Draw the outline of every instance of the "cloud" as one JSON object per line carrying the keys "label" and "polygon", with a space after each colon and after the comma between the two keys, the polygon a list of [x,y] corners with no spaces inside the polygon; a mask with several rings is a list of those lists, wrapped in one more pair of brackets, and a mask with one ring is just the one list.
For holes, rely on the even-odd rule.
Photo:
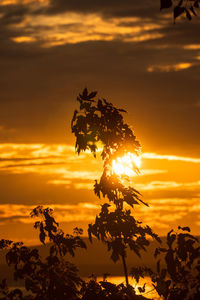
{"label": "cloud", "polygon": [[11,38],[14,42],[19,43],[23,42],[30,43],[38,41],[43,47],[50,47],[67,44],[72,44],[89,41],[109,41],[118,40],[126,42],[140,42],[163,37],[163,34],[159,33],[159,29],[163,26],[154,23],[150,20],[143,20],[139,18],[132,17],[126,18],[114,18],[104,19],[101,15],[93,13],[84,14],[72,12],[68,12],[61,15],[35,15],[31,16],[25,21],[19,25],[20,35]]}
{"label": "cloud", "polygon": [[[168,199],[164,198],[159,198],[161,199],[152,200],[149,207],[143,206],[142,205],[135,207],[133,212],[136,219],[141,220],[143,224],[147,224],[155,229],[171,229],[170,225],[173,221],[173,227],[175,228],[179,224],[183,224],[183,219],[191,213],[195,213],[196,216],[198,216],[200,209],[199,203],[199,199],[190,199],[190,198],[182,200],[178,198],[172,198]],[[54,215],[57,221],[63,223],[84,222],[87,220],[87,222],[93,222],[96,214],[100,211],[100,207],[98,203],[82,202],[83,203],[71,204],[56,204],[44,205],[49,206],[54,210]],[[16,225],[20,223],[32,224],[37,220],[29,217],[30,212],[34,207],[33,205],[29,206],[25,205],[12,205],[5,204],[0,206],[0,225],[7,224],[11,224],[15,223]],[[196,226],[199,226],[198,219],[196,217]]]}
{"label": "cloud", "polygon": [[[55,218],[59,222],[63,222],[67,223],[79,221],[80,222],[86,220],[90,221],[97,212],[99,210],[99,206],[93,203],[89,203],[79,203],[75,205],[70,204],[66,205],[61,205],[51,204],[50,206],[54,211]],[[29,223],[33,224],[37,219],[30,217],[30,212],[35,206],[18,205],[8,204],[0,204],[0,225],[5,224],[5,222],[11,222]]]}
{"label": "cloud", "polygon": [[50,5],[46,11],[46,13],[50,13],[53,14],[58,13],[62,13],[67,11],[71,11],[87,13],[95,13],[97,12],[105,16],[110,17],[125,17],[132,16],[140,14],[144,17],[156,16],[154,15],[157,14],[157,7],[154,1],[148,0],[144,3],[138,2],[133,3],[131,0],[126,0],[122,2],[119,0],[115,1],[111,0],[109,2],[105,0],[99,1],[95,1],[87,0],[83,2],[80,0],[75,1],[55,0],[51,0]]}
{"label": "cloud", "polygon": [[[78,159],[73,147],[69,145],[64,145],[58,144],[54,145],[42,144],[0,144],[0,148],[1,156],[0,161],[1,173],[22,174],[37,174],[41,176],[51,176],[51,179],[47,179],[47,183],[53,185],[62,185],[68,188],[72,187],[78,189],[93,189],[93,180],[100,178],[102,170],[102,166],[99,155],[96,160],[92,158],[90,152],[82,153]],[[139,176],[134,176],[132,180],[143,181],[145,183],[136,183],[137,188],[143,190],[153,190],[181,188],[197,187],[199,182],[186,182],[168,181],[167,179],[169,170],[167,165],[157,168],[158,167],[151,168],[153,164],[148,168],[142,167]],[[162,155],[154,153],[143,153],[141,158],[145,161],[161,161],[159,160],[174,162],[174,164],[179,161],[183,163],[187,163],[196,164],[200,163],[200,158],[185,157],[172,155]],[[151,181],[149,177],[161,174],[159,175],[165,175],[165,180],[161,181]],[[148,176],[148,182],[145,181],[143,179]],[[90,168],[88,168],[88,164],[90,164]]]}
{"label": "cloud", "polygon": [[33,37],[29,36],[17,36],[19,37],[15,37],[11,38],[11,40],[17,43],[29,43],[34,42],[37,40]]}
{"label": "cloud", "polygon": [[142,156],[142,158],[149,159],[161,160],[176,161],[188,162],[195,163],[200,163],[200,158],[185,157],[173,155],[162,155],[154,153],[143,153]]}
{"label": "cloud", "polygon": [[188,44],[190,45],[186,45],[182,48],[189,50],[200,50],[200,44]]}
{"label": "cloud", "polygon": [[135,185],[138,190],[155,190],[166,189],[171,190],[175,189],[184,190],[192,190],[196,188],[196,189],[200,191],[200,181],[194,182],[190,182],[184,183],[186,182],[167,181],[152,181],[147,184],[139,183]]}
{"label": "cloud", "polygon": [[149,72],[175,72],[190,68],[194,65],[193,64],[188,62],[180,62],[182,63],[167,65],[153,65],[148,67],[147,70]]}
{"label": "cloud", "polygon": [[9,28],[6,27],[9,38],[16,43],[35,43],[41,46],[48,47],[52,47],[67,44],[71,44],[89,41],[111,41],[115,40],[127,42],[142,42],[154,39],[159,39],[165,35],[159,32],[163,25],[155,16],[157,15],[156,7],[153,1],[148,1],[145,5],[131,2],[131,0],[113,2],[101,1],[101,3],[91,3],[91,1],[77,1],[73,4],[72,1],[54,1],[22,1],[24,2],[13,1],[8,5],[0,5],[0,10],[2,14],[0,21],[5,26],[9,25]]}

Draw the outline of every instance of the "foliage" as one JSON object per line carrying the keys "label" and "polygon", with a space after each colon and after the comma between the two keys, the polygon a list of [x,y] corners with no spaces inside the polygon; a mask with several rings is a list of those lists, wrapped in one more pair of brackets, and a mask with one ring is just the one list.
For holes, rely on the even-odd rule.
{"label": "foliage", "polygon": [[75,135],[76,139],[75,147],[78,154],[82,151],[90,150],[95,156],[99,145],[103,148],[101,152],[101,156],[103,161],[103,173],[99,182],[95,180],[94,191],[99,198],[102,196],[107,199],[112,205],[105,203],[101,206],[101,211],[97,217],[94,224],[89,224],[88,231],[89,238],[92,243],[92,236],[94,236],[107,245],[109,251],[111,251],[111,259],[115,262],[121,258],[123,263],[125,279],[128,287],[128,277],[125,259],[127,254],[126,251],[127,246],[139,256],[141,250],[145,250],[149,243],[147,237],[150,236],[160,242],[159,237],[153,233],[149,226],[142,226],[131,214],[131,210],[125,208],[125,204],[132,207],[141,203],[147,205],[141,198],[139,192],[130,186],[127,187],[121,179],[121,177],[113,173],[112,168],[112,161],[117,157],[122,156],[130,152],[139,155],[140,151],[140,145],[135,136],[132,130],[125,122],[122,115],[125,110],[114,107],[113,104],[104,99],[94,100],[98,92],[90,92],[85,88],[82,93],[76,98],[80,105],[79,110],[75,110],[71,125],[72,131]]}
{"label": "foliage", "polygon": [[151,277],[153,286],[156,290],[158,294],[167,300],[181,300],[185,299],[190,300],[196,300],[200,299],[200,245],[199,240],[190,233],[190,227],[183,227],[178,226],[178,233],[172,230],[167,234],[166,247],[162,247],[156,248],[154,257],[160,256],[160,258],[156,264],[156,271],[152,271],[151,269],[145,267],[135,268],[132,269],[132,276],[136,279],[137,283],[142,276],[148,275]]}
{"label": "foliage", "polygon": [[[72,264],[64,259],[66,254],[69,253],[72,257],[76,248],[86,248],[86,245],[80,237],[82,231],[75,227],[75,236],[69,235],[64,235],[63,231],[59,228],[59,224],[55,220],[52,214],[52,209],[46,208],[45,209],[41,206],[37,206],[31,213],[31,217],[39,217],[43,220],[35,222],[34,227],[40,230],[39,239],[44,245],[47,235],[51,244],[49,250],[49,254],[43,261],[40,256],[37,248],[32,249],[24,246],[23,243],[15,243],[11,241],[1,240],[0,244],[2,249],[7,247],[8,251],[6,257],[7,264],[14,267],[14,271],[13,275],[15,280],[24,280],[24,285],[26,290],[31,293],[28,297],[31,299],[46,300],[61,299],[65,299],[73,300],[78,298],[79,294],[79,288],[82,283],[82,281],[78,274],[78,270],[75,265]],[[1,294],[5,295],[5,299],[25,299],[22,292],[18,289],[10,292],[7,288],[5,280],[3,281],[1,287]]]}
{"label": "foliage", "polygon": [[[132,214],[132,208],[139,204],[147,205],[141,198],[141,194],[129,185],[128,179],[113,173],[112,166],[112,160],[129,152],[139,155],[141,147],[132,130],[124,121],[122,114],[124,110],[118,109],[106,100],[95,100],[96,92],[88,93],[86,88],[77,99],[80,105],[79,111],[75,110],[72,122],[72,131],[76,137],[76,150],[79,155],[81,151],[90,150],[95,157],[99,146],[102,147],[101,154],[103,162],[103,172],[99,181],[95,180],[94,192],[99,198],[103,197],[110,202],[101,205],[101,210],[94,223],[88,225],[88,233],[90,241],[95,237],[103,242],[111,253],[111,259],[115,262],[121,259],[123,265],[126,285],[122,284],[116,285],[107,281],[107,274],[104,274],[103,280],[98,282],[94,273],[87,282],[80,278],[77,267],[66,259],[66,255],[74,256],[77,248],[86,249],[86,245],[81,238],[83,230],[78,228],[74,229],[73,235],[64,233],[54,218],[52,209],[39,206],[32,210],[31,217],[40,218],[34,224],[34,228],[39,230],[39,240],[49,251],[47,258],[42,258],[37,248],[26,247],[22,242],[15,242],[4,239],[0,240],[0,250],[7,249],[6,258],[8,266],[12,267],[14,280],[23,280],[26,292],[25,296],[21,289],[9,289],[5,278],[0,284],[0,300],[65,300],[141,300],[148,299],[140,295],[136,295],[135,289],[129,285],[126,262],[127,248],[131,249],[136,255],[141,256],[141,250],[146,250],[149,244],[148,236],[161,243],[160,239],[149,227],[136,220]],[[154,258],[160,257],[157,261],[155,270],[146,267],[132,268],[131,274],[137,282],[146,275],[151,277],[153,287],[164,300],[200,300],[200,247],[199,240],[190,233],[190,227],[179,227],[177,232],[172,230],[167,234],[166,246],[156,248]],[[164,9],[171,6],[168,1],[161,1]],[[145,284],[137,289],[141,293],[145,293]]]}
{"label": "foliage", "polygon": [[41,258],[38,249],[24,246],[22,242],[18,243],[3,239],[0,242],[0,250],[7,249],[6,259],[8,266],[13,267],[13,276],[15,281],[23,280],[25,289],[28,293],[24,294],[20,288],[13,289],[9,289],[5,278],[0,284],[0,300],[45,300],[91,300],[95,299],[104,300],[142,300],[146,298],[135,294],[134,288],[124,286],[124,284],[116,285],[106,280],[107,274],[104,275],[103,281],[97,282],[96,276],[92,275],[90,280],[87,282],[80,278],[78,274],[78,270],[75,265],[65,260],[65,256],[68,252],[73,257],[77,248],[81,248],[85,249],[86,245],[80,237],[82,233],[82,229],[74,228],[74,235],[65,235],[54,218],[52,209],[38,206],[31,213],[31,217],[40,217],[41,221],[35,222],[34,227],[39,229],[39,239],[45,246],[46,238],[51,242],[49,246],[49,255],[44,259]]}
{"label": "foliage", "polygon": [[122,284],[116,285],[112,283],[105,280],[98,283],[96,280],[96,278],[92,278],[89,282],[84,283],[81,290],[82,295],[83,293],[82,300],[95,300],[93,299],[100,300],[131,300],[129,299],[136,300],[144,300],[148,298],[146,298],[140,295],[136,295],[134,288],[131,286],[126,287]]}
{"label": "foliage", "polygon": [[184,14],[185,16],[189,21],[192,20],[192,16],[197,16],[197,10],[199,10],[200,4],[200,0],[160,0],[160,8],[161,10],[164,9],[172,8],[173,10],[174,22],[176,18]]}

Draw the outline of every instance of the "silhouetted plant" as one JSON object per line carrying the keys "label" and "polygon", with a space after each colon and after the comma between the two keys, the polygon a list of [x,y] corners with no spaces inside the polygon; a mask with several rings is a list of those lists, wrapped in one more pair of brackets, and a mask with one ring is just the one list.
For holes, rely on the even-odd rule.
{"label": "silhouetted plant", "polygon": [[91,278],[89,282],[84,282],[81,291],[82,296],[81,300],[91,300],[95,299],[100,300],[144,300],[148,299],[140,295],[136,295],[135,290],[132,286],[126,286],[122,283],[117,285],[107,281],[105,277],[102,281],[97,282],[97,277],[93,275],[89,277]]}
{"label": "silhouetted plant", "polygon": [[44,260],[40,257],[38,249],[34,248],[25,247],[22,242],[18,243],[3,239],[0,242],[0,250],[7,249],[6,260],[8,265],[14,267],[13,275],[15,280],[23,280],[25,290],[31,294],[24,294],[21,288],[13,289],[9,289],[5,278],[0,284],[0,300],[48,300],[92,300],[96,299],[103,300],[145,300],[146,298],[135,294],[134,288],[130,286],[127,287],[122,284],[116,285],[107,281],[107,274],[104,274],[104,280],[97,282],[97,277],[93,274],[88,282],[81,279],[78,274],[78,270],[75,265],[65,260],[65,256],[68,252],[72,257],[76,248],[86,248],[85,244],[80,237],[82,230],[78,228],[74,228],[74,235],[64,235],[63,231],[59,228],[59,224],[55,220],[52,214],[52,209],[38,206],[31,213],[31,217],[40,217],[41,221],[35,222],[34,227],[39,229],[39,237],[41,242],[45,244],[47,238],[51,243],[49,246],[49,254]]}
{"label": "silhouetted plant", "polygon": [[[131,209],[140,204],[149,206],[141,198],[141,194],[130,185],[126,176],[119,176],[112,171],[112,161],[118,157],[122,157],[130,152],[139,155],[140,151],[140,145],[131,129],[124,121],[122,114],[124,110],[118,109],[106,100],[95,100],[96,92],[88,93],[86,88],[77,99],[80,105],[79,111],[75,110],[72,122],[72,131],[76,137],[76,150],[79,155],[81,151],[91,150],[95,158],[99,148],[103,162],[103,172],[99,181],[95,181],[94,192],[99,198],[103,197],[110,202],[101,205],[101,210],[94,223],[88,225],[88,234],[90,241],[95,237],[103,242],[111,253],[111,259],[115,262],[122,260],[126,285],[122,284],[117,285],[107,281],[107,275],[105,274],[102,281],[98,282],[96,276],[92,275],[89,281],[85,281],[80,278],[77,267],[66,259],[66,255],[74,256],[77,248],[86,249],[86,245],[81,238],[83,231],[78,228],[74,229],[73,235],[65,234],[54,219],[52,209],[39,206],[33,209],[30,217],[37,217],[41,220],[34,222],[34,228],[39,230],[39,239],[42,244],[51,243],[47,246],[49,253],[45,259],[41,257],[38,249],[24,246],[22,242],[17,243],[4,239],[0,240],[0,250],[7,249],[6,258],[7,264],[13,267],[13,275],[15,280],[23,280],[25,289],[30,294],[24,295],[21,289],[9,289],[5,279],[0,284],[0,300],[12,300],[16,299],[25,300],[95,300],[139,300],[148,299],[140,295],[136,295],[135,289],[128,283],[128,272],[126,263],[127,247],[137,255],[141,256],[141,250],[145,250],[149,244],[148,236],[160,242],[160,238],[154,233],[148,225],[143,225],[133,217]],[[189,233],[189,227],[178,227],[178,232],[170,231],[167,236],[166,247],[158,247],[155,252],[155,257],[161,256],[156,265],[156,271],[146,267],[132,268],[131,274],[138,283],[140,278],[146,275],[151,277],[153,287],[164,300],[200,300],[200,247],[199,240]],[[141,293],[145,293],[145,284],[137,289]],[[136,166],[134,171],[139,172]]]}
{"label": "silhouetted plant", "polygon": [[60,300],[65,299],[74,300],[79,298],[80,294],[80,287],[84,281],[79,277],[77,267],[73,264],[65,260],[65,256],[68,252],[72,256],[74,256],[74,251],[78,248],[87,248],[80,236],[82,233],[82,229],[75,228],[74,233],[76,235],[65,235],[63,231],[59,228],[59,224],[55,220],[52,214],[52,209],[38,206],[31,213],[31,217],[39,217],[43,220],[35,222],[34,227],[40,230],[39,239],[44,245],[47,238],[51,245],[49,249],[49,254],[43,261],[37,249],[32,249],[24,246],[23,243],[17,243],[7,240],[1,240],[0,245],[0,249],[9,249],[6,255],[6,259],[8,266],[14,266],[14,280],[24,280],[25,289],[32,293],[25,298],[19,288],[13,291],[8,291],[5,280],[2,283],[0,292],[8,298],[4,299],[28,299],[26,298],[41,300]]}
{"label": "silhouetted plant", "polygon": [[200,299],[200,244],[198,239],[189,233],[191,228],[185,227],[181,228],[179,225],[178,232],[172,230],[167,234],[166,247],[160,248],[162,247],[156,248],[154,257],[161,256],[156,265],[156,271],[152,271],[151,269],[145,267],[135,268],[132,269],[132,274],[138,283],[140,278],[148,274],[151,278],[153,287],[155,288],[158,294],[166,300],[196,300]]}
{"label": "silhouetted plant", "polygon": [[96,152],[99,146],[103,148],[101,152],[101,156],[103,161],[103,173],[99,182],[95,180],[94,191],[97,196],[107,198],[112,205],[105,203],[101,206],[101,211],[94,224],[89,224],[88,231],[89,238],[92,243],[92,236],[94,236],[107,245],[108,251],[111,251],[111,259],[116,263],[121,257],[123,265],[125,278],[127,287],[128,287],[128,273],[126,264],[127,246],[139,256],[141,250],[145,250],[149,243],[148,236],[152,237],[160,242],[159,237],[153,232],[149,226],[142,226],[131,214],[131,210],[126,208],[127,205],[133,207],[141,203],[147,205],[141,198],[140,192],[129,186],[127,187],[121,179],[121,177],[113,173],[112,168],[112,162],[116,157],[125,155],[130,152],[138,155],[140,151],[140,145],[135,136],[132,130],[124,121],[122,114],[126,110],[114,108],[113,104],[104,99],[95,100],[97,92],[88,93],[87,89],[84,89],[83,93],[78,95],[77,99],[80,105],[79,111],[75,110],[71,125],[72,131],[75,135],[76,139],[75,147],[78,154],[82,151],[90,150],[96,158]]}
{"label": "silhouetted plant", "polygon": [[197,10],[199,10],[200,4],[200,0],[160,0],[160,9],[165,9],[172,8],[173,10],[174,22],[176,18],[184,14],[187,19],[190,20],[192,19],[192,16],[197,16]]}

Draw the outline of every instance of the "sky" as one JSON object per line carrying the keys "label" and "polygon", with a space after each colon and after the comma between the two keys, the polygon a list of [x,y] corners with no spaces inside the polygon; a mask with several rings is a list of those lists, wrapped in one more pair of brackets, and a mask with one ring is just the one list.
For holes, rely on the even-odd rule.
{"label": "sky", "polygon": [[142,193],[144,201],[149,202],[149,207],[135,207],[134,214],[138,219],[151,226],[157,233],[164,235],[172,228],[189,225],[195,234],[199,234],[200,226],[200,100],[199,91],[200,69],[200,20],[198,16],[189,21],[183,18],[173,22],[172,12],[159,10],[159,1],[149,0],[138,1],[128,0],[91,0],[42,0],[38,1],[26,0],[0,0],[0,191],[0,237],[15,240],[23,240],[27,245],[38,243],[37,234],[31,230],[34,220],[29,217],[31,209],[38,205],[51,206],[55,211],[55,216],[66,232],[70,232],[75,226],[83,227],[86,235],[87,223],[93,222],[103,200],[99,200],[93,193],[93,181],[101,176],[102,166],[100,158],[94,159],[90,153],[83,153],[78,156],[74,150],[75,139],[70,131],[70,122],[74,111],[78,106],[76,99],[79,92],[86,88],[98,91],[98,97],[107,99],[118,107],[126,109],[125,119],[132,127],[142,146],[141,171],[140,175],[131,178],[131,184]]}

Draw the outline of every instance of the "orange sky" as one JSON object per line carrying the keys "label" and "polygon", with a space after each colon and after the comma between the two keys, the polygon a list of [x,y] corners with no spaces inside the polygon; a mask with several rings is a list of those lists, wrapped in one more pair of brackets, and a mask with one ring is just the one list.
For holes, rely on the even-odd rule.
{"label": "orange sky", "polygon": [[[99,157],[95,160],[90,153],[84,153],[79,156],[75,154],[73,146],[56,144],[52,145],[44,144],[8,144],[1,144],[0,148],[1,154],[1,159],[0,163],[1,167],[0,175],[2,179],[2,186],[1,190],[4,197],[1,203],[1,217],[0,222],[1,234],[13,239],[17,236],[25,238],[30,243],[35,243],[35,235],[27,237],[27,228],[30,228],[33,220],[28,217],[30,210],[38,204],[50,205],[54,209],[58,221],[63,223],[64,228],[71,229],[75,224],[86,228],[88,222],[92,222],[99,209],[99,204],[104,203],[93,195],[93,187],[94,179],[98,179],[101,174],[101,161]],[[156,153],[147,153],[143,152],[142,157],[141,174],[131,178],[131,184],[142,193],[143,199],[149,203],[150,207],[139,206],[135,208],[135,214],[139,219],[153,227],[155,231],[162,234],[168,230],[173,226],[190,224],[193,230],[198,233],[200,221],[198,214],[200,207],[199,197],[200,195],[200,182],[198,173],[200,162],[200,158],[166,155],[160,155]],[[16,233],[18,226],[20,231]]]}
{"label": "orange sky", "polygon": [[86,231],[88,222],[92,222],[102,202],[92,193],[93,181],[101,176],[101,162],[98,157],[96,161],[88,152],[77,156],[74,151],[74,138],[70,131],[70,121],[76,105],[76,95],[86,86],[91,90],[99,90],[99,97],[107,98],[114,104],[127,110],[126,120],[133,128],[143,150],[141,169],[141,174],[132,178],[132,185],[142,193],[144,201],[148,202],[150,207],[135,207],[135,213],[138,218],[151,226],[160,234],[164,234],[173,227],[189,225],[193,229],[195,234],[199,234],[200,186],[199,168],[200,164],[200,100],[199,93],[200,55],[199,18],[194,18],[190,24],[185,20],[179,20],[173,25],[172,16],[167,13],[161,13],[154,0],[148,0],[133,5],[133,1],[92,1],[65,1],[57,0],[31,1],[5,0],[0,2],[0,44],[0,175],[1,198],[0,203],[0,237],[21,240],[29,244],[37,244],[37,234],[31,230],[33,221],[28,216],[31,209],[40,204],[48,205],[55,209],[56,217],[66,231],[70,231],[74,226],[82,226]]}

